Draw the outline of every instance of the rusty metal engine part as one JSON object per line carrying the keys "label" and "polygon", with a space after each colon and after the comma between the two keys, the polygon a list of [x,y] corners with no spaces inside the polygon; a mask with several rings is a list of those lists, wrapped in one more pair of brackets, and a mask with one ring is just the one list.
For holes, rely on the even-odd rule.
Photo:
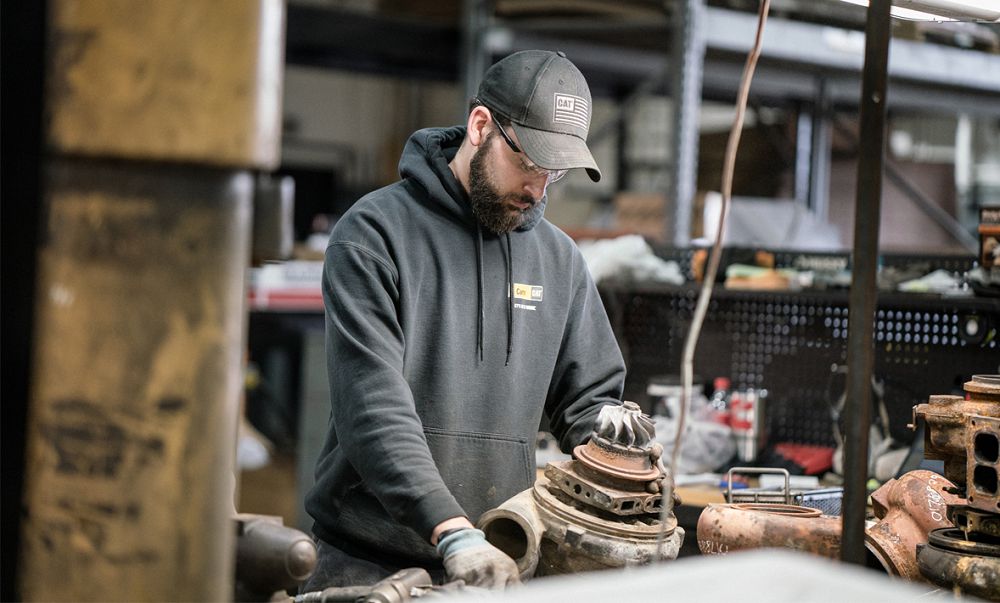
{"label": "rusty metal engine part", "polygon": [[965,532],[982,534],[994,538],[1000,538],[1000,514],[994,513],[989,513],[963,505],[948,505],[947,515],[952,525]]}
{"label": "rusty metal engine part", "polygon": [[702,554],[710,555],[726,554],[733,551],[758,548],[789,548],[837,559],[840,553],[841,531],[841,517],[821,515],[820,510],[794,505],[760,503],[762,504],[711,504],[704,509],[699,518],[697,529],[698,546]]}
{"label": "rusty metal engine part", "polygon": [[945,476],[956,483],[954,493],[965,498],[948,503],[946,515],[951,525],[931,531],[927,544],[918,546],[917,560],[920,573],[933,583],[1000,602],[1000,493],[998,489],[998,474],[1000,470],[1000,375],[977,375],[964,384],[967,400],[957,396],[931,396],[928,403],[914,407],[914,429],[919,418],[925,421],[925,458],[944,460]]}
{"label": "rusty metal engine part", "polygon": [[657,539],[662,527],[665,537],[660,549],[660,559],[675,559],[685,536],[672,514],[661,524],[662,484],[667,475],[661,460],[662,449],[653,442],[655,431],[651,420],[631,401],[621,406],[605,406],[599,415],[590,441],[574,450],[575,460],[549,463],[534,487],[520,493],[498,507],[483,514],[477,524],[490,542],[512,557],[518,565],[522,581],[532,577],[647,564],[657,559]]}
{"label": "rusty metal engine part", "polygon": [[596,419],[592,437],[587,443],[576,447],[573,452],[574,457],[584,466],[602,477],[618,478],[622,480],[645,482],[661,477],[661,470],[655,466],[655,460],[651,459],[650,451],[655,429],[651,418],[643,414],[638,405],[632,402],[626,402],[621,406],[604,406]]}
{"label": "rusty metal engine part", "polygon": [[967,466],[966,477],[968,506],[980,510],[993,513],[1000,513],[1000,491],[997,486],[1000,479],[1000,418],[977,415],[966,416],[967,423],[966,432]]}
{"label": "rusty metal engine part", "polygon": [[323,590],[300,594],[294,597],[294,603],[404,603],[420,597],[435,588],[428,572],[422,568],[405,568],[372,585],[361,586],[331,587]]}
{"label": "rusty metal engine part", "polygon": [[967,456],[968,417],[973,416],[996,419],[1000,419],[1000,375],[977,375],[963,385],[969,399],[953,395],[931,395],[928,402],[914,407],[911,429],[916,429],[919,420],[924,420],[926,427],[924,433],[924,455],[926,459],[944,461],[944,476],[961,488],[965,488],[969,469]]}
{"label": "rusty metal engine part", "polygon": [[240,601],[267,601],[277,592],[296,586],[311,575],[317,563],[317,547],[308,535],[296,529],[284,526],[281,517],[249,514],[238,514],[235,519],[237,531],[236,546],[236,579],[235,600]]}
{"label": "rusty metal engine part", "polygon": [[655,428],[650,418],[642,413],[635,403],[627,401],[621,406],[605,406],[600,410],[591,439],[585,444],[576,447],[573,453],[576,460],[551,462],[545,467],[545,475],[553,486],[559,489],[566,495],[582,503],[616,515],[638,515],[659,513],[661,504],[660,481],[666,473],[660,460],[663,449],[653,442]]}
{"label": "rusty metal engine part", "polygon": [[927,544],[929,534],[932,530],[951,527],[948,517],[948,505],[961,504],[963,500],[948,491],[954,489],[954,484],[936,473],[925,470],[914,470],[884,484],[871,495],[874,513],[878,521],[866,528],[865,541],[868,551],[888,574],[895,575],[914,581],[924,581],[919,568],[916,556],[917,545]]}
{"label": "rusty metal engine part", "polygon": [[[744,503],[740,504],[711,505],[702,512],[698,524],[698,544],[702,554],[724,554],[732,551],[753,548],[790,548],[833,558],[839,558],[842,524],[840,517],[824,515],[817,509],[787,504]],[[944,478],[930,471],[918,470],[886,483],[872,495],[874,510],[879,520],[866,529],[866,548],[887,573],[913,580],[922,580],[916,557],[916,546],[927,542],[929,531],[949,526],[946,513],[948,504],[961,502],[960,498],[946,491],[954,485]]]}
{"label": "rusty metal engine part", "polygon": [[[654,514],[619,516],[589,508],[566,495],[546,478],[540,478],[533,488],[523,491],[500,506],[483,514],[478,523],[489,541],[512,557],[518,565],[522,581],[534,576],[553,575],[648,564],[656,559],[656,546],[660,525],[659,518]],[[676,525],[676,518],[671,515],[660,558],[669,559],[676,558],[684,538],[684,529]]]}
{"label": "rusty metal engine part", "polygon": [[996,539],[969,534],[955,528],[943,528],[931,531],[927,545],[919,545],[917,555],[920,572],[937,585],[971,595],[994,601],[1000,601],[1000,544]]}

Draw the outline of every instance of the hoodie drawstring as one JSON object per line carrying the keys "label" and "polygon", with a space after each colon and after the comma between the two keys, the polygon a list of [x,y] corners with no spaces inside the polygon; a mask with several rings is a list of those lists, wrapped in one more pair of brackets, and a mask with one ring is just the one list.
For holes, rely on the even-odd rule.
{"label": "hoodie drawstring", "polygon": [[507,352],[505,362],[505,366],[509,365],[509,362],[513,347],[513,331],[512,327],[513,307],[513,284],[512,267],[513,261],[510,234],[506,232],[507,256],[507,275],[508,291],[507,324]]}
{"label": "hoodie drawstring", "polygon": [[[477,347],[480,363],[484,358],[484,330],[485,314],[483,256],[483,242],[481,226],[477,223],[475,244],[477,261],[478,311]],[[507,251],[506,258],[508,298],[507,311],[507,350],[505,362],[507,367],[513,350],[513,301],[514,295],[512,246],[509,233],[505,236]]]}
{"label": "hoodie drawstring", "polygon": [[480,362],[483,362],[484,316],[484,296],[483,273],[483,253],[482,248],[483,244],[481,228],[477,220],[476,229],[476,245],[477,267],[478,293],[478,323],[477,344]]}

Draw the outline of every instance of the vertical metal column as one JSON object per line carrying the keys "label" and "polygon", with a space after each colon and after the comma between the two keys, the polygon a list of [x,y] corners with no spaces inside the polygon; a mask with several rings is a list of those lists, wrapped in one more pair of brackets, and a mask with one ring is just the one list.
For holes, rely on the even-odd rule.
{"label": "vertical metal column", "polygon": [[[618,112],[615,119],[616,133],[616,190],[623,191],[629,190],[631,180],[629,156],[629,122],[628,118],[629,112],[623,110]],[[626,93],[617,94],[618,107],[622,107],[628,97]]]}
{"label": "vertical metal column", "polygon": [[465,122],[468,101],[477,94],[479,82],[490,64],[490,54],[487,48],[485,39],[493,13],[493,0],[463,0],[462,56],[460,64],[464,95],[460,109],[461,123]]}
{"label": "vertical metal column", "polygon": [[697,163],[699,144],[699,114],[703,77],[703,66],[706,43],[704,28],[706,18],[704,0],[679,0],[674,4],[680,9],[676,17],[671,54],[673,69],[671,88],[673,103],[673,126],[671,148],[674,167],[667,202],[672,203],[673,211],[667,213],[669,223],[665,225],[666,232],[675,246],[686,246],[690,241],[692,207],[697,184]]}
{"label": "vertical metal column", "polygon": [[832,150],[830,104],[828,89],[825,79],[820,78],[817,83],[817,91],[814,109],[812,116],[808,206],[819,220],[824,221],[828,218],[830,191],[830,177]]}
{"label": "vertical metal column", "polygon": [[806,207],[810,206],[809,195],[811,176],[811,169],[813,154],[813,117],[815,110],[811,110],[800,104],[798,108],[796,123],[794,175],[794,198],[796,202]]}
{"label": "vertical metal column", "polygon": [[277,166],[280,140],[284,5],[281,0],[135,3],[128,0],[50,1],[47,140],[45,228],[40,246],[31,406],[28,424],[20,589],[26,600],[118,601],[222,601],[232,598],[234,550],[234,457],[245,338],[245,274],[250,258],[253,177],[249,171]]}
{"label": "vertical metal column", "polygon": [[867,492],[869,429],[871,414],[871,380],[874,358],[873,338],[875,309],[877,305],[876,281],[884,151],[888,52],[890,39],[890,0],[872,0],[869,6],[866,27],[866,47],[860,106],[860,129],[862,140],[859,151],[854,237],[852,260],[852,282],[849,297],[849,327],[847,347],[846,441],[852,444],[845,447],[845,493],[843,521],[842,561],[859,564],[865,564],[865,524]]}

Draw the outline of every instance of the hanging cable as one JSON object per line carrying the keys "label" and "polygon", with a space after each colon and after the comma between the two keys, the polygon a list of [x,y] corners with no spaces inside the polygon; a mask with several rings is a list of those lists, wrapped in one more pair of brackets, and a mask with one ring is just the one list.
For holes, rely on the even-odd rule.
{"label": "hanging cable", "polygon": [[660,521],[661,528],[657,540],[657,561],[661,561],[661,551],[667,519],[672,514],[674,503],[674,483],[684,432],[687,412],[692,397],[693,381],[693,358],[703,322],[706,315],[721,257],[722,245],[731,197],[736,154],[743,127],[750,86],[755,68],[761,52],[763,32],[769,10],[770,0],[760,0],[757,29],[754,44],[746,60],[738,92],[735,118],[727,141],[722,174],[722,199],[717,232],[704,274],[703,281],[682,354],[682,389],[677,430],[669,466],[669,473],[663,485]]}

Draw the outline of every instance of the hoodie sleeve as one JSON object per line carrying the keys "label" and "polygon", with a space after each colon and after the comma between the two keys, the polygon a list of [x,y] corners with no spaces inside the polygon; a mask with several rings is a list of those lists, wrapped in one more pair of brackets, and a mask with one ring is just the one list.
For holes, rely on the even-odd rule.
{"label": "hoodie sleeve", "polygon": [[403,333],[398,317],[399,298],[398,275],[372,225],[361,224],[360,229],[367,237],[351,241],[332,239],[326,251],[322,288],[326,310],[326,336],[332,407],[332,421],[341,450],[367,486],[394,519],[429,540],[432,530],[439,522],[465,513],[444,483],[430,453],[415,406],[412,393],[402,373],[404,353]]}
{"label": "hoodie sleeve", "polygon": [[591,278],[581,255],[576,252],[573,272],[575,288],[546,406],[552,432],[559,442],[563,452],[571,453],[572,449],[588,439],[601,406],[608,404],[621,405],[626,369],[622,355],[597,289]]}

